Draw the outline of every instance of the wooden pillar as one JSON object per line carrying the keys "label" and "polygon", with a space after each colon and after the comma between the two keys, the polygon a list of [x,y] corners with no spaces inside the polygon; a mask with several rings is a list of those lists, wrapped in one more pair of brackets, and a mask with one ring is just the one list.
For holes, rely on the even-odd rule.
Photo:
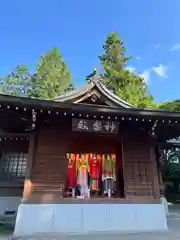
{"label": "wooden pillar", "polygon": [[156,162],[156,158],[155,154],[154,149],[152,146],[150,149],[150,154],[151,170],[151,175],[153,186],[153,194],[155,198],[159,199],[160,197],[160,189],[158,175],[158,171]]}
{"label": "wooden pillar", "polygon": [[123,172],[122,176],[123,174],[124,188],[124,196],[126,199],[127,191],[127,179],[126,175],[127,173],[126,172],[125,163],[124,148],[124,142],[122,137],[121,140],[121,153],[122,167],[122,174]]}
{"label": "wooden pillar", "polygon": [[28,153],[27,166],[26,178],[25,179],[24,184],[23,199],[26,198],[27,198],[31,195],[32,189],[32,185],[31,176],[33,164],[34,157],[35,143],[35,138],[36,136],[34,132],[30,134],[29,145]]}

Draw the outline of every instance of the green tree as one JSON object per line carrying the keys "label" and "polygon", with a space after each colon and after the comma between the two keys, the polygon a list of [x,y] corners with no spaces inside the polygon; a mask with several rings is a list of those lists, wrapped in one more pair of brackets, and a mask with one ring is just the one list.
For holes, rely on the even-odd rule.
{"label": "green tree", "polygon": [[29,73],[27,65],[18,65],[15,69],[15,70],[9,73],[7,77],[0,78],[1,83],[0,86],[0,91],[5,94],[17,96],[22,96],[26,95],[26,90],[29,83],[31,77]]}
{"label": "green tree", "polygon": [[0,92],[10,95],[19,96],[31,97],[32,98],[51,99],[69,90],[73,89],[70,72],[67,71],[67,67],[60,54],[57,48],[54,48],[41,57],[39,62],[37,65],[36,70],[34,74],[30,74],[26,65],[17,66],[14,71],[10,72],[7,77],[0,78]]}
{"label": "green tree", "polygon": [[26,88],[25,88],[26,90],[24,94],[25,97],[36,98],[40,98],[45,99],[45,97],[42,97],[45,95],[46,89],[44,89],[43,84],[43,78],[38,77],[37,74],[32,74],[29,79],[29,80],[26,84]]}
{"label": "green tree", "polygon": [[172,111],[176,112],[180,112],[180,100],[176,99],[178,100],[169,101],[164,103],[159,104],[159,108],[163,110]]}
{"label": "green tree", "polygon": [[125,49],[123,41],[120,40],[117,33],[110,33],[105,42],[103,46],[104,53],[99,56],[103,69],[102,78],[107,87],[112,88],[115,94],[131,104],[137,107],[154,107],[153,101],[153,97],[148,91],[147,85],[144,79],[136,74],[129,71],[126,68],[128,61],[131,57],[125,55]]}
{"label": "green tree", "polygon": [[36,73],[37,75],[35,79],[31,79],[34,81],[31,85],[35,85],[36,82],[38,82],[39,90],[39,98],[47,99],[51,99],[71,89],[72,89],[72,85],[71,76],[70,72],[68,72],[66,64],[63,60],[61,55],[58,49],[54,48],[41,57],[36,69]]}

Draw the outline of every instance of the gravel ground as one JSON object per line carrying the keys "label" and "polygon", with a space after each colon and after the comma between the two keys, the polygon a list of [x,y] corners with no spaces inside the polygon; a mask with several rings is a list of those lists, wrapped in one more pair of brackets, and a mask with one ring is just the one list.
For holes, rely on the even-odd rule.
{"label": "gravel ground", "polygon": [[[16,239],[19,240],[70,240],[115,240],[119,239],[124,240],[172,240],[180,240],[180,205],[175,205],[177,206],[171,206],[170,209],[170,213],[168,217],[168,225],[169,229],[167,232],[159,233],[158,232],[154,233],[150,233],[132,234],[112,234],[104,233],[100,234],[80,235],[82,236],[76,235],[53,235],[55,236],[51,235],[42,236],[44,235],[39,235],[32,237],[23,237]],[[1,235],[0,233],[0,240],[7,240],[9,234],[5,234]]]}

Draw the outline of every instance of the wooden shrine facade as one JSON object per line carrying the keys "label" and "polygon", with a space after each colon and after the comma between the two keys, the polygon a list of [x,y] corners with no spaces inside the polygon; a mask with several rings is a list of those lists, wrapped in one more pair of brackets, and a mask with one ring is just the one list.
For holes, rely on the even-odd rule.
{"label": "wooden shrine facade", "polygon": [[[167,225],[164,205],[161,202],[160,190],[161,178],[158,168],[158,158],[156,142],[164,142],[180,135],[180,113],[139,109],[135,108],[116,96],[103,85],[99,78],[93,76],[82,89],[69,92],[51,101],[12,97],[0,95],[0,127],[4,133],[1,138],[1,145],[7,141],[5,135],[10,133],[10,141],[19,141],[17,135],[23,135],[29,138],[21,141],[28,143],[27,158],[27,164],[22,201],[18,208],[14,236],[32,236],[36,233],[64,233],[71,232],[82,233],[102,231],[132,231],[158,231],[167,230]],[[142,215],[145,211],[147,216],[144,221],[144,215]],[[22,148],[23,144],[17,144]],[[11,183],[16,181],[12,178]]]}
{"label": "wooden shrine facade", "polygon": [[[9,147],[10,152],[20,153],[22,159],[27,153],[27,165],[16,167],[16,172],[12,169],[10,178],[2,177],[6,175],[1,174],[0,183],[1,188],[7,185],[11,187],[14,185],[22,187],[22,178],[24,182],[23,203],[62,203],[83,202],[84,199],[67,196],[65,191],[67,183],[68,171],[68,163],[67,154],[92,154],[101,155],[101,160],[106,155],[115,154],[116,158],[115,171],[115,192],[109,199],[109,195],[104,196],[102,191],[98,196],[90,196],[89,202],[103,201],[134,202],[142,203],[157,202],[160,198],[159,183],[155,147],[157,141],[165,141],[169,139],[180,135],[180,114],[162,111],[157,111],[102,105],[97,104],[47,101],[6,96],[0,95],[0,127],[2,130],[0,134],[1,140],[1,152],[6,154]],[[21,168],[26,171],[18,175],[17,170]],[[23,161],[19,156],[19,161]]]}

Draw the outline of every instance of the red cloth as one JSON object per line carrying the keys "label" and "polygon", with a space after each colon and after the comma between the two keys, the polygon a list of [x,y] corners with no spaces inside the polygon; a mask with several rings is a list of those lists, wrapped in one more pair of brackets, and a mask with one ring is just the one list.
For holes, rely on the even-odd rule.
{"label": "red cloth", "polygon": [[73,168],[70,166],[68,166],[68,180],[67,184],[69,188],[72,188],[73,186]]}
{"label": "red cloth", "polygon": [[91,179],[98,180],[100,175],[101,168],[101,164],[100,159],[96,158],[98,157],[95,158],[91,156],[89,160],[90,172]]}

